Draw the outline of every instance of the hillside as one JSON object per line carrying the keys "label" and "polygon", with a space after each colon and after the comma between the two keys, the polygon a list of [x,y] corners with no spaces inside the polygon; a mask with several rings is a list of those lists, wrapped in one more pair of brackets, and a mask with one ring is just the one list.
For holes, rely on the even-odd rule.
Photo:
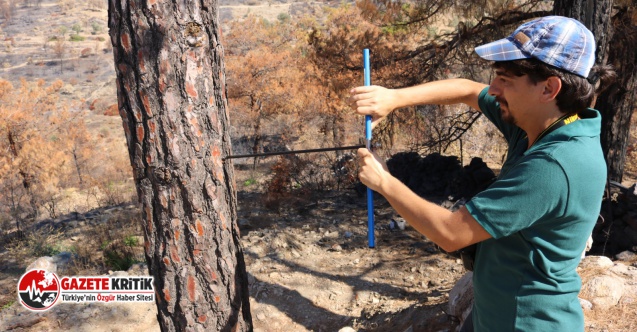
{"label": "hillside", "polygon": [[[249,161],[236,162],[235,173],[239,200],[238,219],[249,276],[251,308],[255,331],[454,331],[460,321],[449,307],[451,289],[466,272],[457,258],[443,252],[434,244],[409,226],[402,230],[392,221],[400,219],[382,198],[376,198],[376,249],[367,248],[366,201],[346,171],[338,190],[314,192],[299,185],[296,191],[280,193],[273,197],[266,192],[276,159],[264,159],[253,170]],[[114,70],[104,1],[91,0],[42,0],[21,2],[12,11],[10,20],[0,17],[0,76],[18,87],[22,78],[29,80],[43,79],[49,83],[59,79],[65,83],[59,94],[62,104],[69,107],[72,114],[83,119],[96,143],[95,150],[103,157],[97,163],[118,164],[117,176],[97,184],[65,188],[57,215],[45,212],[28,228],[26,240],[14,238],[14,223],[0,218],[3,242],[0,246],[0,330],[25,331],[159,331],[154,303],[147,305],[62,304],[45,313],[29,313],[15,300],[16,281],[27,267],[40,257],[53,257],[59,275],[145,274],[140,217],[130,172],[124,134],[118,113]],[[631,256],[610,264],[625,281],[624,296],[609,310],[587,311],[587,332],[629,331],[637,327],[637,292],[637,259]],[[321,12],[322,5],[337,6],[341,1],[295,1],[221,0],[220,15],[224,29],[228,30],[230,22],[254,14],[274,23],[284,17]],[[594,279],[603,268],[597,267],[586,269],[585,281]],[[318,156],[332,163],[334,156]],[[624,184],[631,185],[634,181],[629,175]],[[446,176],[447,166],[437,169]],[[446,183],[433,185],[438,191]],[[431,178],[444,178],[435,173]]]}

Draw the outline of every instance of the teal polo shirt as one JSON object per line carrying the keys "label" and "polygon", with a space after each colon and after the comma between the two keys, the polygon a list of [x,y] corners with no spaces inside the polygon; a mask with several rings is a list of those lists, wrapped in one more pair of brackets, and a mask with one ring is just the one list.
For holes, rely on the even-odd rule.
{"label": "teal polo shirt", "polygon": [[485,116],[497,126],[508,142],[508,155],[498,178],[489,188],[472,198],[466,205],[469,212],[492,237],[478,244],[473,280],[475,300],[473,318],[476,331],[584,331],[584,319],[578,296],[582,282],[576,271],[582,253],[600,212],[607,171],[600,141],[601,117],[598,111],[589,109],[579,113],[580,119],[557,129],[542,138],[527,150],[528,140],[524,131],[514,125],[502,121],[498,102],[484,88],[479,97],[479,106]]}

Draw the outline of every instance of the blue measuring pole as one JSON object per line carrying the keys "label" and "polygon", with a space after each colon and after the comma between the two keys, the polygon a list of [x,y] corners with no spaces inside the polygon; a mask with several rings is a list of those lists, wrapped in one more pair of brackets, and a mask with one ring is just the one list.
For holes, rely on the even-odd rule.
{"label": "blue measuring pole", "polygon": [[[367,197],[368,219],[368,244],[369,248],[375,248],[374,220],[373,192],[368,186],[367,191]],[[371,86],[371,71],[370,64],[369,49],[363,49],[364,69],[364,86]],[[371,152],[372,128],[372,116],[366,114],[365,119],[365,138],[366,148]]]}

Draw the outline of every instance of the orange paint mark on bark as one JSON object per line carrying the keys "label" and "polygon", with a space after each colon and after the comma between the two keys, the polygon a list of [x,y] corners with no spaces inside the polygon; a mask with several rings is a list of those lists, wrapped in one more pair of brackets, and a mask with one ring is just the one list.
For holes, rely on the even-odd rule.
{"label": "orange paint mark on bark", "polygon": [[214,297],[214,299],[215,303],[219,303],[220,301],[220,295],[219,297],[218,295]]}
{"label": "orange paint mark on bark", "polygon": [[163,263],[166,265],[170,265],[170,261],[168,257],[164,257],[163,259]]}
{"label": "orange paint mark on bark", "polygon": [[150,104],[149,98],[146,92],[142,92],[142,101],[144,108],[145,111],[148,116],[153,116],[152,110]]}
{"label": "orange paint mark on bark", "polygon": [[204,323],[205,323],[207,319],[206,315],[202,315],[198,317],[198,322],[203,324]]}
{"label": "orange paint mark on bark", "polygon": [[198,94],[193,84],[189,82],[186,82],[186,91],[189,97],[196,98],[198,97]]}
{"label": "orange paint mark on bark", "polygon": [[127,33],[123,33],[121,36],[121,41],[122,45],[126,52],[130,52],[131,47],[129,35]]}
{"label": "orange paint mark on bark", "polygon": [[164,290],[163,288],[164,298],[166,302],[170,302],[171,298],[169,290],[165,288]]}
{"label": "orange paint mark on bark", "polygon": [[193,255],[195,256],[199,256],[201,254],[201,250],[197,249],[193,250]]}
{"label": "orange paint mark on bark", "polygon": [[175,246],[171,246],[170,251],[171,258],[173,262],[177,263],[181,263],[181,261],[179,257],[177,248]]}
{"label": "orange paint mark on bark", "polygon": [[204,234],[204,229],[202,224],[198,218],[195,223],[196,228],[199,236],[203,236]]}
{"label": "orange paint mark on bark", "polygon": [[220,214],[219,215],[222,229],[225,230],[227,229],[226,219],[224,214],[222,213]]}
{"label": "orange paint mark on bark", "polygon": [[187,281],[187,287],[188,297],[190,301],[195,301],[195,286],[196,288],[195,278],[192,276],[188,276]]}
{"label": "orange paint mark on bark", "polygon": [[211,271],[211,276],[213,281],[216,281],[217,279],[217,274],[213,271]]}
{"label": "orange paint mark on bark", "polygon": [[213,145],[211,149],[211,156],[216,159],[220,157],[221,156],[221,152],[218,145]]}
{"label": "orange paint mark on bark", "polygon": [[[119,64],[118,67],[119,70],[122,75],[125,76],[128,74],[128,66],[124,64]],[[125,83],[126,85],[126,82]]]}
{"label": "orange paint mark on bark", "polygon": [[179,230],[175,230],[175,240],[179,241],[177,240],[179,240],[180,232]]}
{"label": "orange paint mark on bark", "polygon": [[143,125],[139,124],[136,127],[136,133],[138,142],[142,142],[144,138],[145,133],[144,130]]}
{"label": "orange paint mark on bark", "polygon": [[138,57],[138,61],[139,67],[141,71],[145,71],[145,64],[143,56],[143,54],[142,50],[139,50],[137,56]]}

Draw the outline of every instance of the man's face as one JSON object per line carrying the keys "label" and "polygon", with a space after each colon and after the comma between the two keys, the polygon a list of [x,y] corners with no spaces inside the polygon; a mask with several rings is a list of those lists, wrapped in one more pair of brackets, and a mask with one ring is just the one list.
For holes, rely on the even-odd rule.
{"label": "man's face", "polygon": [[537,88],[537,84],[533,84],[527,75],[520,76],[516,76],[502,69],[499,68],[495,70],[496,76],[491,83],[488,93],[496,98],[496,101],[500,104],[501,116],[504,121],[512,124],[519,125],[519,121],[530,114],[529,110],[531,105],[534,89]]}

